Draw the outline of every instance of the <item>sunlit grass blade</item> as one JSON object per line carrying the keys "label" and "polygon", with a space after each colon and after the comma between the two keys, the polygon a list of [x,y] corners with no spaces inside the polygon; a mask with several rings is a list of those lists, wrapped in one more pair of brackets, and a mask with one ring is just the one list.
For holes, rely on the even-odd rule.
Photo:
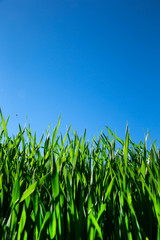
{"label": "sunlit grass blade", "polygon": [[25,204],[23,204],[23,207],[21,216],[19,224],[18,233],[17,240],[21,240],[22,238],[22,233],[25,226],[26,220],[26,213]]}
{"label": "sunlit grass blade", "polygon": [[40,179],[40,180],[35,182],[31,185],[26,190],[22,195],[20,201],[21,203],[23,201],[34,192],[38,184],[40,184],[49,177],[50,173],[47,174]]}

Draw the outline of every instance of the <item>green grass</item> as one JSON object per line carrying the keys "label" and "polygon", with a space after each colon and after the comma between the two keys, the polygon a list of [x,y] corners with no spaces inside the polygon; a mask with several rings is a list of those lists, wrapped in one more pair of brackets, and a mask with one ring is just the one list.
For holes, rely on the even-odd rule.
{"label": "green grass", "polygon": [[[96,143],[93,139],[90,149],[89,144],[85,139],[86,131],[83,136],[79,138],[74,130],[72,138],[70,135],[70,130],[68,130],[65,136],[57,135],[60,120],[55,128],[51,137],[47,136],[42,147],[43,139],[38,144],[36,141],[36,134],[32,135],[30,127],[22,129],[19,125],[19,133],[14,137],[9,137],[7,131],[7,125],[8,119],[5,121],[0,111],[1,118],[0,125],[0,239],[5,240],[16,239],[20,240],[27,239],[46,239],[82,240],[85,239],[136,239],[160,239],[160,153],[154,142],[151,146],[151,150],[147,150],[147,142],[136,144],[132,142],[127,127],[125,140],[118,139],[108,127],[109,137],[101,133]],[[121,147],[116,147],[117,141]]]}

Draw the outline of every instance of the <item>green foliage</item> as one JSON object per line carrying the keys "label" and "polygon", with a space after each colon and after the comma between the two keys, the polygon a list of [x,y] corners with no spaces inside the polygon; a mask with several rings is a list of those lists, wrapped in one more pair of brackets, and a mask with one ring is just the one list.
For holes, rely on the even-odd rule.
{"label": "green foliage", "polygon": [[[7,131],[7,123],[4,119],[0,110],[1,119],[0,126],[0,235],[2,240],[15,239],[21,240],[34,239],[36,240],[49,239],[57,240],[62,239],[68,240],[73,239],[78,240],[91,239],[136,239],[160,239],[160,153],[154,142],[151,146],[150,152],[147,149],[147,138],[144,144],[141,141],[138,145],[132,142],[129,133],[127,125],[125,141],[120,139],[107,127],[109,133],[109,137],[102,132],[97,142],[93,138],[91,150],[86,139],[86,130],[80,139],[74,131],[74,136],[71,138],[68,130],[64,138],[57,135],[60,123],[60,118],[51,138],[47,129],[47,136],[42,147],[43,135],[38,145],[36,142],[36,133],[32,136],[30,127],[22,129],[19,125],[19,132],[16,137],[10,138]],[[117,141],[122,148],[116,148]],[[23,136],[27,134],[27,140]]]}

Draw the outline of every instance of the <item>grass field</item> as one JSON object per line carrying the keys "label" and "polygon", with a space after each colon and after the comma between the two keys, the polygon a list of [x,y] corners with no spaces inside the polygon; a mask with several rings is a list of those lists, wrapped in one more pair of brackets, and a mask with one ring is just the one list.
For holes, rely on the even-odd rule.
{"label": "grass field", "polygon": [[[75,131],[71,138],[69,129],[64,136],[58,134],[60,119],[51,136],[47,135],[42,147],[42,138],[37,144],[36,139],[36,134],[32,135],[30,127],[22,129],[19,125],[19,131],[15,137],[8,136],[7,129],[7,125],[8,119],[4,120],[2,113],[0,112],[1,117],[0,124],[0,239],[5,240],[16,239],[20,240],[27,239],[31,240],[46,239],[82,240],[103,239],[133,239],[137,240],[141,239],[160,240],[160,152],[154,141],[149,151],[147,147],[146,139],[138,144],[133,143],[130,137],[127,127],[124,141],[115,136],[108,127],[108,135],[102,133],[96,142],[93,140],[90,148],[85,139],[86,131],[82,137],[78,137]],[[117,148],[117,142],[121,147]]]}

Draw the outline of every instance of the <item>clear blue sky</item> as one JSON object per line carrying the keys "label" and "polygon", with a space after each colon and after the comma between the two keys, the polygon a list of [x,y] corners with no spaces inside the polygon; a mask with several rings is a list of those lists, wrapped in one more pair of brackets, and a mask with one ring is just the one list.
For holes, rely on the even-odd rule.
{"label": "clear blue sky", "polygon": [[78,0],[0,0],[0,106],[5,117],[10,116],[8,128],[11,135],[18,133],[18,122],[24,127],[28,115],[27,124],[31,123],[31,128],[39,137],[51,123],[51,132],[57,123],[60,113],[62,117],[60,130],[64,135],[67,126],[72,125],[80,136],[87,127],[87,139],[91,140],[95,134],[99,134],[102,129],[107,133],[105,126],[109,126],[120,137],[124,139],[126,124],[128,120],[131,136],[136,142],[144,139],[144,131],[150,130],[152,139],[160,140],[160,30],[160,0],[154,0]]}

